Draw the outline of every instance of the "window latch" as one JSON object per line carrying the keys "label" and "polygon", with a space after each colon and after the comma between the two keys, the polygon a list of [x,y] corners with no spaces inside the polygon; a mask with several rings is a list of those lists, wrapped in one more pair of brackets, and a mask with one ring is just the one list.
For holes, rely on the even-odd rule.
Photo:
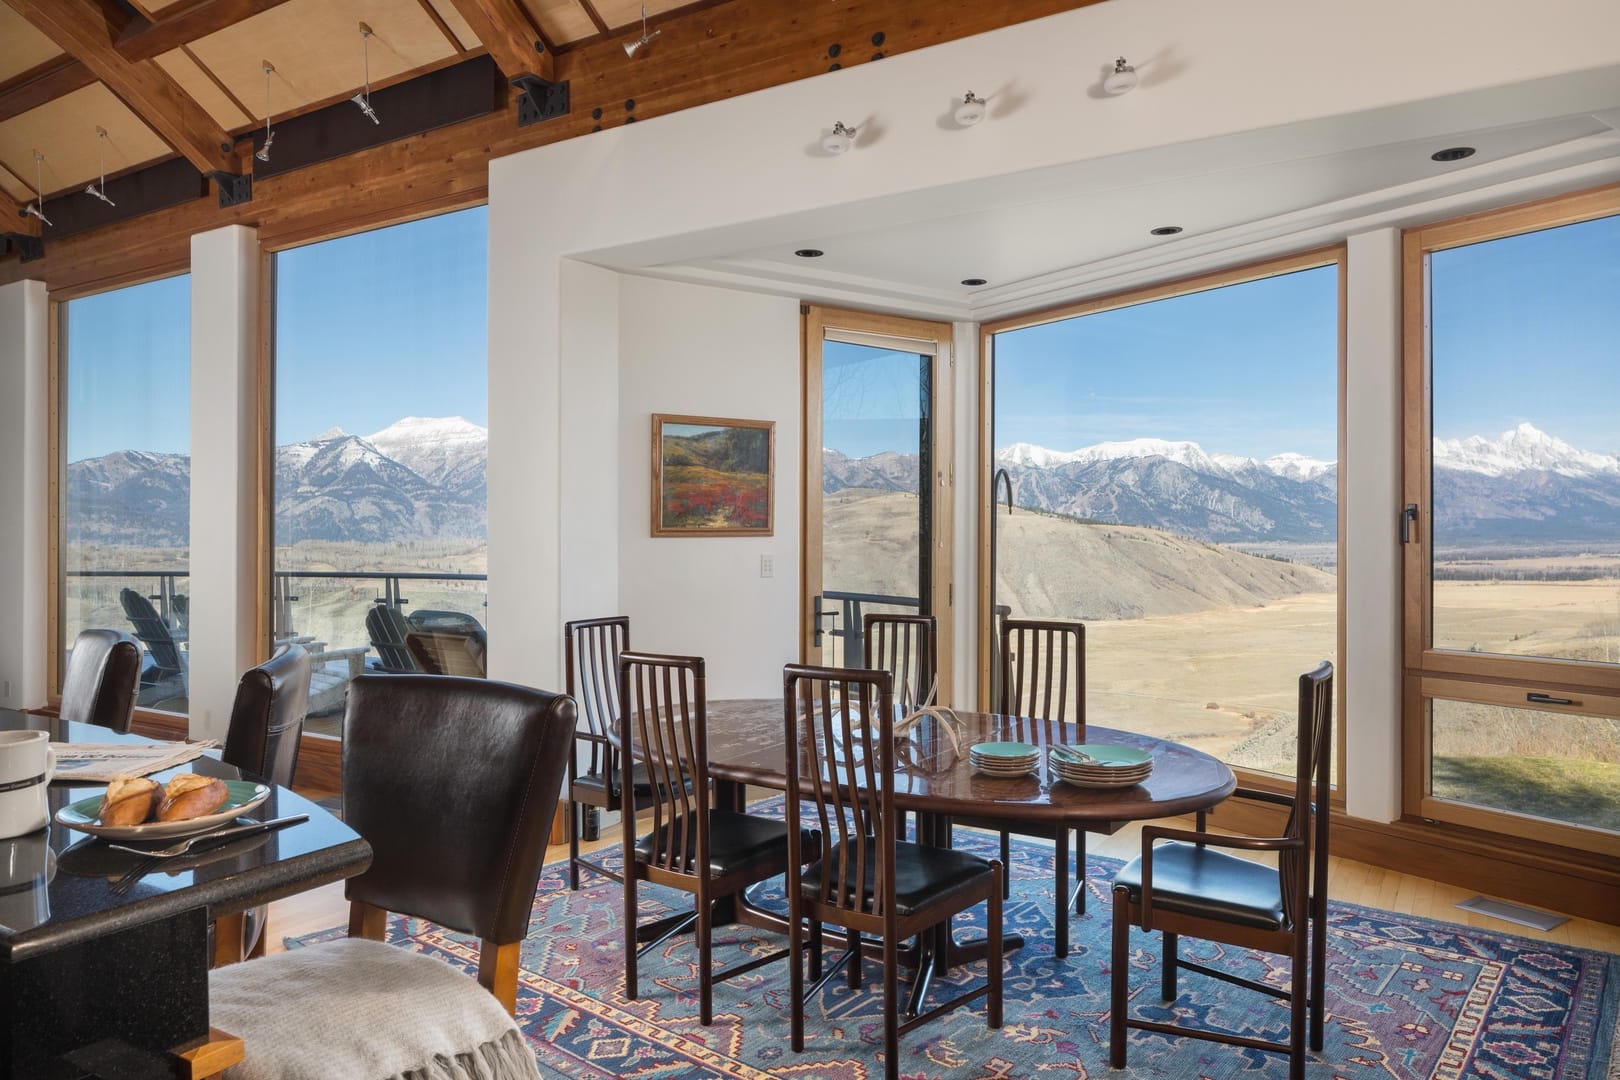
{"label": "window latch", "polygon": [[1403,545],[1414,542],[1414,531],[1418,517],[1418,503],[1408,503],[1400,513],[1400,541]]}

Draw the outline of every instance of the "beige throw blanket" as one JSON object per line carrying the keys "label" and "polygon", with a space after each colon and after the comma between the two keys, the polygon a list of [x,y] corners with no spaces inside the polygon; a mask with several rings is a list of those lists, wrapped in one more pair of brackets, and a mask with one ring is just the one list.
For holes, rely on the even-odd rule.
{"label": "beige throw blanket", "polygon": [[213,1026],[244,1038],[246,1060],[224,1073],[231,1080],[540,1080],[534,1055],[505,1009],[468,975],[435,958],[367,939],[344,939],[216,969],[210,973],[210,1019]]}

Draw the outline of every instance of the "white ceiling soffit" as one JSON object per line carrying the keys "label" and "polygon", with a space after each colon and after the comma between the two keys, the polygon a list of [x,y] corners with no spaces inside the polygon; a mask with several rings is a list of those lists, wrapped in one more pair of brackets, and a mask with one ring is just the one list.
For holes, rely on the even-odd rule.
{"label": "white ceiling soffit", "polygon": [[[944,318],[982,319],[1340,240],[1364,229],[1400,225],[1620,179],[1620,69],[1604,69],[1388,109],[1180,144],[985,180],[923,189],[900,196],[653,241],[595,253],[590,261],[628,272]],[[1476,155],[1451,164],[1433,162],[1430,153],[1456,144],[1476,147]],[[1178,237],[1153,237],[1148,230],[1165,224],[1184,228]],[[795,257],[801,247],[825,251],[819,259]],[[985,278],[986,287],[963,287],[963,278]],[[975,132],[960,133],[966,147]]]}

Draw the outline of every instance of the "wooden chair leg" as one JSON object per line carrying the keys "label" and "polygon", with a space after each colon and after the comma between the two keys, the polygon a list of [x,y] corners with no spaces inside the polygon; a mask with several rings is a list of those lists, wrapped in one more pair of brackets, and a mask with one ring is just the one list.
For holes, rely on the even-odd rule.
{"label": "wooden chair leg", "polygon": [[224,1075],[225,1070],[243,1061],[245,1056],[244,1040],[215,1028],[211,1028],[207,1037],[188,1049],[173,1052],[175,1075],[184,1080],[215,1080]]}
{"label": "wooden chair leg", "polygon": [[987,958],[987,1026],[993,1030],[1001,1028],[1003,1023],[1003,943],[1002,939],[1003,911],[1001,891],[999,879],[1005,872],[1004,865],[994,863],[993,870],[998,880],[994,882],[988,899],[986,916],[989,936],[989,948]]}
{"label": "wooden chair leg", "polygon": [[625,937],[624,962],[624,996],[627,1001],[637,1000],[638,995],[636,902],[637,880],[634,867],[627,863],[624,868],[623,897],[623,917]]}
{"label": "wooden chair leg", "polygon": [[713,906],[706,897],[700,896],[695,899],[697,911],[696,942],[699,966],[700,1024],[706,1027],[712,1024],[713,967],[711,963]]}
{"label": "wooden chair leg", "polygon": [[483,938],[480,942],[478,979],[479,983],[491,992],[509,1014],[516,1016],[517,976],[519,964],[521,941],[499,944]]}
{"label": "wooden chair leg", "polygon": [[575,892],[580,888],[579,854],[580,833],[583,825],[583,804],[571,801],[569,817],[570,828],[569,837],[569,871],[570,889]]}
{"label": "wooden chair leg", "polygon": [[1055,955],[1059,958],[1065,958],[1070,952],[1069,917],[1069,830],[1063,826],[1055,830],[1054,845],[1055,888],[1056,892],[1054,909],[1055,931]]}
{"label": "wooden chair leg", "polygon": [[215,920],[213,926],[213,953],[211,966],[216,968],[244,960],[245,913],[237,913],[232,915],[223,916]]}
{"label": "wooden chair leg", "polygon": [[379,941],[385,941],[386,937],[387,910],[361,901],[351,901],[348,936]]}
{"label": "wooden chair leg", "polygon": [[1307,1036],[1308,996],[1308,941],[1305,930],[1301,930],[1298,934],[1292,960],[1289,1045],[1290,1067],[1290,1080],[1304,1080]]}
{"label": "wooden chair leg", "polygon": [[804,1027],[803,1010],[805,993],[803,944],[805,936],[803,914],[798,910],[800,905],[797,899],[790,893],[789,916],[790,1011],[790,1045],[795,1052],[802,1052],[804,1041]]}
{"label": "wooden chair leg", "polygon": [[1003,899],[1010,898],[1010,832],[1002,831],[999,838],[1000,842],[1000,858],[1005,871],[1003,879]]}
{"label": "wooden chair leg", "polygon": [[1162,934],[1163,950],[1161,969],[1161,997],[1166,1001],[1173,1001],[1177,996],[1178,956],[1178,934],[1166,932]]}
{"label": "wooden chair leg", "polygon": [[[883,1012],[886,1080],[899,1080],[899,1030],[898,946],[893,933],[885,933],[883,943]],[[855,963],[855,957],[850,962]]]}
{"label": "wooden chair leg", "polygon": [[1128,959],[1130,920],[1128,891],[1117,887],[1113,892],[1109,1043],[1110,1065],[1117,1070],[1126,1066],[1126,1019]]}
{"label": "wooden chair leg", "polygon": [[1324,1044],[1325,1011],[1325,943],[1326,933],[1325,902],[1320,910],[1314,913],[1312,918],[1311,981],[1311,1019],[1310,1048],[1320,1054]]}

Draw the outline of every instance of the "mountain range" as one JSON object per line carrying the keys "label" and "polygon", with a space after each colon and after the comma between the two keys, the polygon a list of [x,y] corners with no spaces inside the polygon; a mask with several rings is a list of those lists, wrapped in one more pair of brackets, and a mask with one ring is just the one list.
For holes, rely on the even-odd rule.
{"label": "mountain range", "polygon": [[[1258,459],[1206,451],[1194,442],[1141,438],[1060,451],[1020,442],[998,449],[995,463],[1012,481],[1016,505],[1088,520],[1153,527],[1218,543],[1333,542],[1337,518],[1337,464],[1293,453]],[[406,418],[366,437],[333,429],[309,440],[276,448],[276,544],[306,539],[369,542],[482,537],[486,534],[487,431],[463,418]],[[1497,436],[1434,440],[1435,529],[1446,544],[1606,540],[1620,536],[1620,456],[1578,449],[1526,423]],[[69,542],[179,547],[188,541],[189,458],[127,449],[68,465]],[[858,458],[823,450],[824,490],[854,488],[917,493],[919,489],[919,458],[890,451]]]}

